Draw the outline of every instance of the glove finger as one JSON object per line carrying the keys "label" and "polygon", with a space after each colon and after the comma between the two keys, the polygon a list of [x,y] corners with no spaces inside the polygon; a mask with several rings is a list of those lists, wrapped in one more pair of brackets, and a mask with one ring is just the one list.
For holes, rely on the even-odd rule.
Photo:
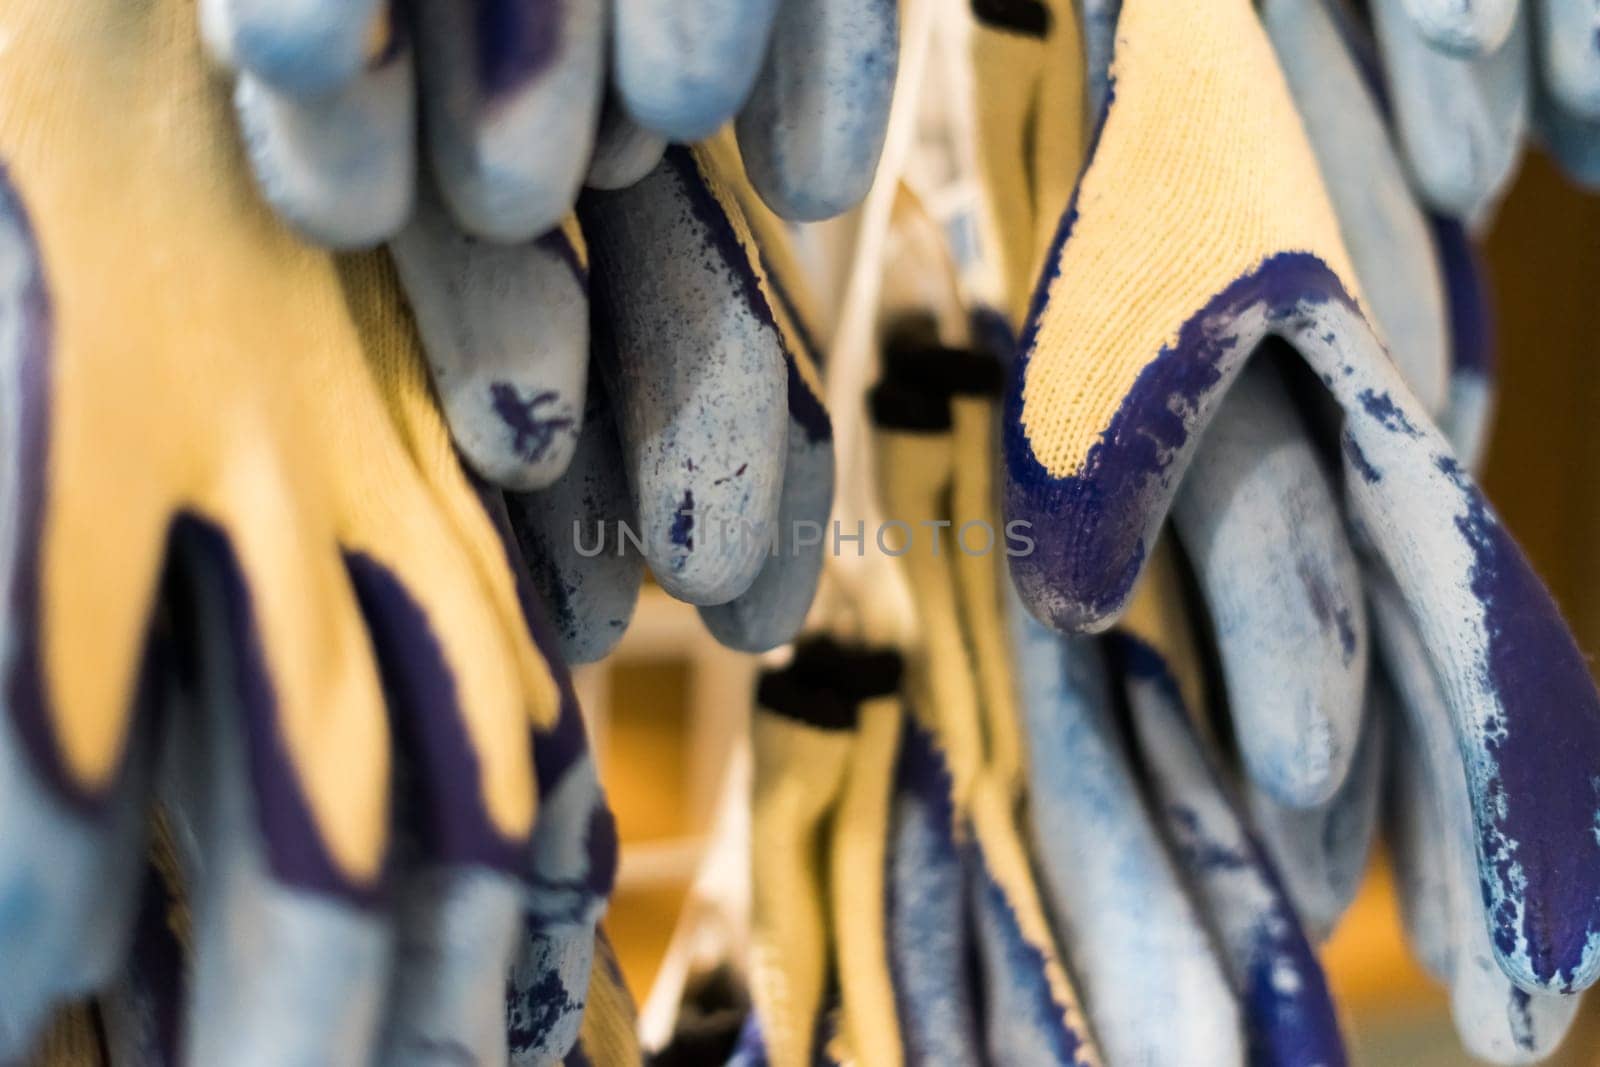
{"label": "glove finger", "polygon": [[1310,808],[1326,804],[1345,779],[1357,744],[1369,649],[1358,567],[1344,529],[1341,509],[1276,365],[1260,355],[1242,370],[1200,443],[1174,504],[1173,518],[1209,608],[1243,762],[1248,776],[1273,799],[1287,807]]}
{"label": "glove finger", "polygon": [[1408,935],[1429,967],[1449,980],[1455,1025],[1469,1053],[1494,1063],[1534,1063],[1550,1054],[1563,1038],[1578,1008],[1578,997],[1523,992],[1498,967],[1481,898],[1474,890],[1480,879],[1474,863],[1476,834],[1467,780],[1448,710],[1425,648],[1397,591],[1387,579],[1377,575],[1372,582],[1374,615],[1380,639],[1380,653],[1394,680],[1400,700],[1392,711],[1396,750],[1394,791],[1397,865]]}
{"label": "glove finger", "polygon": [[1535,121],[1541,141],[1563,170],[1574,181],[1587,190],[1600,189],[1600,121],[1586,120],[1566,112],[1541,88],[1535,92]]}
{"label": "glove finger", "polygon": [[383,0],[200,0],[201,29],[212,56],[242,73],[247,72],[277,91],[307,100],[338,91],[355,77],[370,54],[374,23],[388,17]]}
{"label": "glove finger", "polygon": [[[506,990],[505,1020],[513,1067],[537,1067],[561,1062],[577,1044],[594,983],[610,976],[604,959],[596,960],[598,925],[614,886],[619,855],[616,825],[601,788],[571,679],[557,653],[557,639],[529,589],[522,589],[523,612],[536,644],[549,662],[562,696],[556,723],[536,735],[535,762],[540,788],[540,815],[534,831],[521,938]],[[510,551],[510,529],[503,513],[497,517]]]}
{"label": "glove finger", "polygon": [[588,253],[573,219],[532,242],[518,245],[491,245],[460,232],[435,197],[425,194],[410,224],[390,243],[396,266],[414,312],[435,385],[457,445],[475,471],[493,483],[524,491],[548,487],[568,468],[580,435],[589,356]]}
{"label": "glove finger", "polygon": [[[1095,1062],[1098,1056],[1084,1023],[1076,993],[1058,956],[1015,821],[1015,805],[1022,782],[1004,778],[985,748],[983,709],[977,676],[962,633],[957,577],[949,557],[956,549],[936,540],[939,522],[949,527],[956,473],[952,402],[947,393],[921,390],[901,376],[887,378],[874,389],[870,402],[876,423],[880,489],[888,513],[908,525],[909,536],[901,553],[922,629],[920,655],[913,661],[915,690],[925,695],[934,728],[931,742],[949,775],[947,802],[958,833],[970,834],[962,849],[969,912],[986,1005],[982,1041],[989,1063],[1014,1064]],[[921,360],[937,370],[939,351]],[[904,361],[889,360],[892,372]]]}
{"label": "glove finger", "polygon": [[888,869],[888,925],[890,966],[896,990],[906,1062],[971,1067],[985,1062],[978,1019],[978,997],[968,963],[974,950],[962,856],[956,841],[951,803],[952,780],[946,759],[914,711],[907,715],[896,765]]}
{"label": "glove finger", "polygon": [[0,688],[0,902],[0,1063],[25,1054],[57,997],[86,992],[111,976],[127,947],[136,907],[157,723],[162,651],[152,638],[150,602],[161,563],[165,522],[159,502],[150,508],[117,508],[117,536],[107,552],[104,502],[50,490],[58,363],[55,305],[34,225],[16,187],[0,176],[0,446]]}
{"label": "glove finger", "polygon": [[1327,363],[1327,381],[1348,412],[1343,434],[1346,490],[1353,518],[1393,575],[1418,624],[1444,686],[1468,768],[1479,834],[1480,876],[1493,909],[1497,953],[1508,974],[1527,990],[1570,991],[1586,987],[1600,972],[1600,921],[1595,890],[1600,884],[1600,857],[1593,840],[1594,809],[1587,768],[1600,761],[1600,705],[1585,663],[1549,594],[1442,438],[1416,407],[1391,365],[1377,357],[1328,360],[1342,338],[1356,340],[1352,311],[1328,306],[1299,330],[1299,345],[1308,355],[1333,336],[1337,343],[1315,361]]}
{"label": "glove finger", "polygon": [[[597,374],[589,378],[583,428],[568,471],[549,488],[532,494],[506,493],[505,503],[527,575],[552,618],[560,660],[574,664],[595,663],[609,654],[625,633],[637,602],[643,577],[643,559],[636,541],[631,549],[627,538],[638,524],[624,473],[621,449],[610,401]],[[603,323],[596,323],[596,347],[609,344]]]}
{"label": "glove finger", "polygon": [[1529,107],[1529,44],[1524,20],[1518,20],[1508,38],[1497,51],[1480,59],[1463,59],[1439,53],[1419,34],[1401,6],[1403,0],[1373,0],[1372,15],[1394,105],[1394,115],[1401,148],[1422,199],[1441,213],[1464,218],[1477,215],[1497,199],[1516,169]]}
{"label": "glove finger", "polygon": [[615,98],[611,96],[603,107],[584,184],[591,188],[605,190],[624,189],[645,177],[659,163],[667,144],[665,138],[635,122]]}
{"label": "glove finger", "polygon": [[1135,736],[1146,767],[1155,805],[1174,854],[1220,942],[1224,962],[1243,1006],[1252,1062],[1295,1064],[1343,1064],[1346,1060],[1336,1015],[1320,966],[1278,878],[1222,788],[1161,655],[1137,637],[1118,634],[1112,644],[1127,690]]}
{"label": "glove finger", "polygon": [[622,103],[634,121],[672,141],[686,143],[704,139],[735,115],[748,97],[765,55],[779,0],[633,0],[615,6],[612,51],[612,77]]}
{"label": "glove finger", "polygon": [[[1459,847],[1459,839],[1446,833],[1440,799],[1425,754],[1411,734],[1407,719],[1426,712],[1426,704],[1409,698],[1417,679],[1391,683],[1388,676],[1400,677],[1406,665],[1390,666],[1398,661],[1382,627],[1382,614],[1374,607],[1378,660],[1374,671],[1384,674],[1383,684],[1390,686],[1394,700],[1386,709],[1391,716],[1391,748],[1384,799],[1386,844],[1395,870],[1397,899],[1405,937],[1414,957],[1441,983],[1448,983],[1453,972],[1457,938],[1453,926],[1458,888],[1451,879],[1451,849]],[[1436,691],[1426,659],[1425,684]],[[1470,825],[1470,805],[1466,814]]]}
{"label": "glove finger", "polygon": [[[1079,980],[1092,1029],[1109,1063],[1242,1063],[1244,1048],[1238,1006],[1204,928],[1144,804],[1115,717],[1115,705],[1098,641],[1065,638],[1032,619],[1017,605],[1012,615],[1030,758],[1029,799],[1033,851],[1063,951]],[[1162,1004],[1163,1025],[1149,1026],[1149,1007]]]}
{"label": "glove finger", "polygon": [[817,863],[823,846],[825,824],[844,786],[858,713],[857,705],[829,690],[811,687],[794,669],[766,673],[760,680],[752,729],[753,755],[751,993],[760,1019],[768,1059],[777,1067],[808,1067],[816,1051],[815,1024],[823,1005],[829,964],[827,937],[825,883]]}
{"label": "glove finger", "polygon": [[605,9],[598,0],[555,4],[532,0],[417,0],[415,10],[425,124],[430,161],[442,198],[465,231],[504,244],[527,241],[556,227],[575,201],[587,164],[603,92]]}
{"label": "glove finger", "polygon": [[608,320],[615,344],[596,352],[619,418],[625,463],[642,530],[646,558],[667,593],[696,605],[724,604],[748,590],[766,560],[779,507],[787,440],[785,351],[782,335],[762,283],[752,237],[728,189],[711,175],[702,155],[674,146],[650,175],[625,191],[587,193],[579,209],[591,250],[596,314]]}
{"label": "glove finger", "polygon": [[401,227],[413,209],[416,166],[415,129],[415,82],[411,46],[400,20],[388,22],[388,41],[352,77],[327,93],[306,99],[283,92],[251,71],[242,72],[234,90],[234,105],[258,188],[277,214],[311,241],[336,249],[366,248],[387,239]]}
{"label": "glove finger", "polygon": [[[323,692],[318,711],[341,707],[348,718],[343,740],[360,741],[357,750],[341,746],[340,815],[331,818],[302,790],[288,723],[280,725],[286,665],[266,658],[260,636],[267,583],[247,581],[243,560],[260,558],[212,523],[186,518],[174,532],[177,567],[171,588],[179,640],[193,654],[186,667],[185,721],[173,728],[163,763],[162,792],[193,910],[194,962],[182,1044],[191,1063],[317,1065],[366,1057],[376,1033],[389,951],[389,938],[375,902],[383,844],[378,836],[388,760],[375,679],[363,679],[357,666],[339,689]],[[307,587],[306,571],[277,573],[276,591],[320,605],[339,621],[338,638],[325,631],[329,643],[348,640],[359,625],[354,602]],[[367,754],[354,764],[343,755],[352,749]]]}
{"label": "glove finger", "polygon": [[1340,225],[1341,234],[1378,329],[1409,385],[1430,413],[1439,413],[1446,402],[1450,360],[1445,283],[1434,251],[1427,220],[1413,196],[1393,144],[1379,103],[1323,0],[1273,0],[1262,7],[1262,19],[1275,48]]}
{"label": "glove finger", "polygon": [[1449,292],[1452,363],[1448,404],[1440,416],[1440,426],[1464,468],[1475,472],[1479,470],[1488,440],[1494,408],[1495,376],[1492,317],[1487,285],[1477,256],[1462,225],[1453,220],[1434,218],[1435,240]]}
{"label": "glove finger", "polygon": [[[826,539],[825,524],[832,508],[835,466],[831,429],[825,411],[793,373],[789,390],[791,406],[782,492],[772,553],[747,591],[725,604],[699,607],[699,613],[709,632],[725,646],[743,652],[764,652],[791,641],[802,627],[816,592],[822,568]],[[802,409],[795,411],[796,393],[803,393]]]}
{"label": "glove finger", "polygon": [[1309,938],[1315,943],[1325,942],[1358,892],[1368,864],[1377,824],[1387,746],[1387,727],[1393,695],[1375,669],[1369,677],[1361,733],[1350,772],[1337,793],[1323,806],[1301,810],[1285,807],[1251,783],[1246,783],[1246,798],[1253,823]]}
{"label": "glove finger", "polygon": [[1600,12],[1588,0],[1534,0],[1531,15],[1537,35],[1536,47],[1543,90],[1560,110],[1580,120],[1600,123]]}
{"label": "glove finger", "polygon": [[1467,58],[1483,56],[1492,53],[1505,42],[1519,13],[1519,0],[1404,0],[1404,11],[1417,33],[1432,47],[1446,54]]}
{"label": "glove finger", "polygon": [[902,663],[896,654],[866,654],[849,665],[855,677],[841,680],[857,683],[862,700],[851,760],[834,818],[829,841],[829,909],[845,1036],[858,1062],[891,1064],[900,1060],[905,1049],[889,951],[888,926],[888,858],[894,766],[905,718],[898,694]]}
{"label": "glove finger", "polygon": [[117,972],[134,936],[151,775],[156,707],[143,695],[125,767],[94,809],[86,811],[68,802],[40,774],[10,715],[0,725],[0,866],[0,898],[7,902],[0,917],[0,1062],[22,1062],[58,1004],[104,987]]}
{"label": "glove finger", "polygon": [[862,200],[871,184],[885,137],[898,62],[898,3],[861,3],[857,0],[783,0],[775,19],[764,66],[737,121],[738,141],[750,179],[768,205],[783,218],[813,222],[840,214]]}

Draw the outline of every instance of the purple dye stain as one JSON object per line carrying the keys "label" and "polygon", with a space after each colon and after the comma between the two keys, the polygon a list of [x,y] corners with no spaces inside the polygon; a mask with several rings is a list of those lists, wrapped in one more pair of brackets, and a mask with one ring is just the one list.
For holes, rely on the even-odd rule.
{"label": "purple dye stain", "polygon": [[1409,420],[1387,392],[1379,392],[1368,389],[1362,391],[1358,398],[1364,410],[1382,426],[1387,430],[1413,438],[1420,437],[1420,432]]}
{"label": "purple dye stain", "polygon": [[525,400],[514,384],[497,382],[490,385],[491,408],[513,434],[512,450],[527,462],[536,463],[542,460],[558,433],[572,431],[575,420],[565,416],[542,418],[537,412],[559,401],[559,394],[552,390],[537,392]]}
{"label": "purple dye stain", "polygon": [[694,523],[694,498],[691,490],[686,490],[669,531],[669,537],[672,543],[691,552],[694,547],[693,535]]}
{"label": "purple dye stain", "polygon": [[513,93],[544,70],[555,57],[561,46],[561,33],[565,0],[477,0],[476,24],[478,79],[485,96],[491,100]]}

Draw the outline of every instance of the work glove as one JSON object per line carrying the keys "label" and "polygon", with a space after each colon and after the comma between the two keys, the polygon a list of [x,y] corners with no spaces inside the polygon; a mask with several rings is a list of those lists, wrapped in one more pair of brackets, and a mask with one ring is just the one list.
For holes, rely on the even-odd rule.
{"label": "work glove", "polygon": [[1408,167],[1422,199],[1434,210],[1455,217],[1477,221],[1488,214],[1507,188],[1519,161],[1529,115],[1533,77],[1527,17],[1513,19],[1503,40],[1468,52],[1439,50],[1426,36],[1407,8],[1417,6],[1410,0],[1372,0],[1370,16],[1393,108],[1393,119]]}
{"label": "work glove", "polygon": [[[417,191],[419,116],[425,162],[448,213],[468,234],[497,243],[522,244],[554,228],[569,211],[587,174],[615,150],[616,126],[596,143],[611,77],[614,110],[661,138],[700,141],[738,115],[741,139],[755,185],[781,215],[822,219],[847,209],[863,196],[875,170],[897,66],[898,4],[863,5],[831,0],[706,0],[686,5],[655,0],[614,6],[601,0],[564,5],[518,0],[471,4],[453,0],[265,3],[261,0],[202,0],[199,15],[213,58],[235,78],[234,103],[261,189],[279,214],[314,241],[341,248],[370,246],[395,234],[411,215]],[[599,183],[609,187],[623,176],[599,164]]]}
{"label": "work glove", "polygon": [[1184,625],[1170,571],[1154,560],[1138,597],[1156,600],[1150,607],[1131,609],[1122,629],[1110,639],[1112,660],[1122,678],[1135,737],[1151,796],[1173,854],[1216,939],[1220,956],[1242,1010],[1250,1064],[1338,1065],[1347,1062],[1336,1016],[1321,967],[1266,854],[1247,828],[1196,731],[1179,682],[1164,650],[1178,639],[1175,628]]}
{"label": "work glove", "polygon": [[[898,887],[892,914],[899,918],[899,895],[940,890],[945,902],[957,902],[971,930],[986,1005],[975,1051],[972,1031],[962,1027],[963,1015],[947,1016],[940,1025],[957,1032],[919,1037],[927,1048],[936,1036],[983,1063],[1098,1063],[1100,1059],[1035,884],[1019,821],[1023,780],[1014,701],[1000,708],[964,638],[963,621],[971,621],[982,586],[961,573],[953,500],[983,495],[961,484],[985,464],[969,446],[960,453],[980,459],[975,468],[960,463],[951,434],[957,408],[987,406],[982,378],[995,381],[997,368],[950,360],[944,350],[911,349],[887,360],[890,375],[873,393],[880,489],[887,514],[910,527],[902,558],[921,628],[920,644],[908,660],[908,689],[918,722],[907,722],[902,762],[923,799],[917,816],[922,841],[895,839],[894,875],[899,882],[902,858],[922,860]],[[939,1000],[916,998],[909,972],[919,961],[909,960],[895,971],[905,985],[904,1027],[936,1025],[920,1018],[961,995],[947,990]],[[999,621],[998,584],[993,584],[987,622]],[[918,845],[940,844],[943,855],[918,854]],[[953,531],[941,549],[931,539],[943,527]],[[918,922],[907,934],[927,939],[929,928]],[[970,407],[953,395],[976,394]],[[949,883],[958,870],[965,884]]]}
{"label": "work glove", "polygon": [[[1002,0],[972,0],[971,47],[974,82],[973,104],[978,170],[985,198],[985,217],[992,232],[989,244],[1008,298],[1008,318],[1020,321],[1031,285],[1060,213],[1070,196],[1083,157],[1086,124],[1092,121],[1083,111],[1084,48],[1096,39],[1081,28],[1070,4],[1061,0],[1009,2]],[[1095,66],[1091,47],[1089,70],[1104,70]]]}
{"label": "work glove", "polygon": [[454,413],[455,437],[479,473],[515,491],[506,494],[513,527],[539,593],[551,609],[563,658],[586,663],[605,656],[627,628],[647,562],[666,592],[700,606],[712,634],[736,649],[765,650],[793,638],[806,614],[821,570],[823,524],[832,505],[832,435],[815,368],[816,321],[783,228],[745,181],[729,134],[693,148],[672,147],[646,176],[624,190],[591,192],[580,205],[583,233],[572,223],[525,247],[495,246],[464,237],[440,214],[423,211],[394,243],[447,409]]}
{"label": "work glove", "polygon": [[780,1064],[845,1061],[893,1064],[902,1060],[886,930],[890,788],[900,729],[900,659],[896,653],[840,645],[825,637],[801,641],[789,666],[762,675],[751,729],[754,749],[751,868],[753,896],[750,981],[754,1012],[734,1061]]}
{"label": "work glove", "polygon": [[[1007,518],[1032,522],[1038,544],[1033,554],[1010,561],[1023,602],[1041,619],[1065,630],[1103,630],[1120,613],[1207,424],[1248,358],[1268,336],[1296,350],[1344,413],[1340,439],[1345,500],[1364,552],[1390,573],[1417,621],[1446,689],[1471,778],[1482,877],[1505,972],[1530,990],[1576,990],[1594,979],[1600,960],[1588,947],[1599,868],[1583,771],[1600,746],[1600,708],[1580,657],[1551,600],[1375,339],[1354,293],[1354,275],[1288,90],[1250,4],[1232,2],[1173,14],[1143,0],[1129,0],[1118,23],[1115,97],[1046,271],[1024,334],[1006,418]],[[1149,167],[1184,176],[1185,197],[1158,199]],[[1147,295],[1133,306],[1106,295],[1136,290]],[[1073,405],[1074,420],[1060,420],[1062,404]]]}
{"label": "work glove", "polygon": [[1595,30],[1600,27],[1600,16],[1584,0],[1489,0],[1464,4],[1441,0],[1404,0],[1401,9],[1419,36],[1440,53],[1465,57],[1480,57],[1495,52],[1513,35],[1518,18],[1532,25],[1536,45],[1539,91],[1551,98],[1562,111],[1587,120],[1600,119],[1600,51],[1595,48]]}
{"label": "work glove", "polygon": [[[93,2],[46,13],[22,4],[0,14],[13,46],[0,122],[10,280],[5,394],[17,447],[7,449],[4,793],[0,848],[9,898],[39,901],[1,929],[7,1056],[27,1042],[52,1002],[105,985],[124,955],[138,898],[146,809],[159,758],[162,792],[180,796],[194,897],[196,995],[217,1011],[190,1012],[188,1047],[200,1062],[320,1062],[379,1042],[392,954],[453,913],[444,901],[419,905],[395,931],[391,903],[413,876],[472,877],[496,885],[507,939],[485,935],[476,966],[504,968],[514,947],[537,804],[535,734],[558,723],[561,691],[549,660],[529,637],[500,539],[456,461],[434,407],[391,272],[375,257],[338,261],[298,243],[257,205],[227,118],[214,107],[187,4],[161,3],[132,13]],[[185,712],[166,716],[172,752],[162,753],[159,690],[169,670],[187,687]],[[391,801],[404,798],[406,849],[391,848]],[[388,867],[400,850],[414,866],[401,877]],[[258,308],[294,309],[267,326]]]}

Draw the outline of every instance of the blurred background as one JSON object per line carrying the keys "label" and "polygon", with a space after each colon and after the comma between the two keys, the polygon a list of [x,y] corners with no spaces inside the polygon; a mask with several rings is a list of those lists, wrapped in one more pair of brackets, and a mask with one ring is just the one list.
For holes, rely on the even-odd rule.
{"label": "blurred background", "polygon": [[[1564,609],[1592,665],[1600,651],[1600,261],[1600,198],[1580,195],[1541,155],[1532,154],[1482,245],[1494,294],[1501,397],[1485,480],[1489,495]],[[652,987],[685,901],[723,780],[723,771],[743,727],[755,663],[712,646],[688,609],[651,589],[619,655],[579,676],[586,707],[592,709],[602,773],[618,818],[625,851],[621,883],[607,922],[631,988],[642,1001]],[[1379,854],[1360,896],[1323,953],[1357,1063],[1374,1067],[1426,1067],[1470,1063],[1453,1035],[1444,992],[1406,954],[1386,863]],[[1555,1060],[1564,1067],[1600,1067],[1600,996],[1594,996]]]}

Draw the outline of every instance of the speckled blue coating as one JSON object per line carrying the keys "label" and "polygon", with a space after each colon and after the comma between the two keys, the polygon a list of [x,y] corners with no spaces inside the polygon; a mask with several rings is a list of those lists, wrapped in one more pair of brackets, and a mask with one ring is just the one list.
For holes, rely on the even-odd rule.
{"label": "speckled blue coating", "polygon": [[1400,698],[1391,710],[1396,755],[1389,795],[1390,842],[1398,878],[1402,914],[1411,945],[1428,967],[1451,986],[1452,1015],[1464,1045],[1473,1055],[1498,1063],[1530,1063],[1547,1057],[1562,1040],[1577,1010],[1578,997],[1526,991],[1517,987],[1497,964],[1479,871],[1475,868],[1476,831],[1461,749],[1431,663],[1406,607],[1385,575],[1371,577],[1373,612],[1380,656]]}
{"label": "speckled blue coating", "polygon": [[1065,960],[1071,966],[1095,1040],[1109,1063],[1172,1063],[1239,1064],[1244,1048],[1238,1005],[1208,936],[1146,804],[1123,738],[1100,644],[1090,639],[1066,638],[1034,620],[1013,601],[1012,629],[1029,756],[1029,834],[1041,891]]}
{"label": "speckled blue coating", "polygon": [[313,242],[341,250],[371,247],[392,236],[403,224],[413,208],[416,167],[415,79],[411,48],[404,35],[397,35],[395,45],[328,94],[305,98],[282,91],[249,70],[242,72],[234,89],[234,105],[252,169],[262,195],[280,217]]}
{"label": "speckled blue coating", "polygon": [[1422,35],[1404,7],[1408,0],[1371,0],[1371,12],[1392,102],[1398,142],[1420,195],[1433,208],[1452,217],[1470,218],[1487,209],[1499,196],[1514,173],[1529,112],[1531,74],[1526,19],[1514,20],[1510,35],[1501,47],[1480,59],[1463,59],[1440,52]]}
{"label": "speckled blue coating", "polygon": [[564,229],[556,229],[529,243],[502,246],[472,238],[459,230],[436,195],[426,188],[413,218],[391,244],[394,261],[415,318],[436,389],[455,442],[470,466],[488,481],[522,492],[554,484],[570,463],[581,433],[590,353],[588,279]]}
{"label": "speckled blue coating", "polygon": [[751,183],[777,215],[794,220],[814,221],[838,215],[860,201],[870,187],[886,132],[898,61],[898,0],[786,0],[779,7],[766,59],[749,100],[737,119],[738,143]]}
{"label": "speckled blue coating", "polygon": [[595,353],[617,412],[624,457],[647,558],[660,585],[672,595],[698,605],[724,604],[748,590],[766,560],[779,507],[788,440],[788,367],[782,339],[745,247],[731,224],[727,202],[719,199],[690,149],[672,147],[649,176],[623,191],[586,193],[579,211],[590,243],[595,311],[609,323],[614,343]]}
{"label": "speckled blue coating", "polygon": [[612,78],[627,112],[642,125],[677,143],[703,140],[735,115],[747,99],[765,55],[779,0],[628,0],[615,6],[611,62]]}
{"label": "speckled blue coating", "polygon": [[1275,872],[1224,790],[1160,655],[1136,638],[1118,634],[1112,645],[1126,686],[1134,730],[1145,765],[1153,800],[1173,852],[1217,937],[1225,967],[1241,1001],[1252,1067],[1340,1067],[1347,1062],[1334,1007],[1320,966]]}
{"label": "speckled blue coating", "polygon": [[597,375],[591,378],[583,429],[569,471],[549,489],[529,494],[506,493],[505,503],[527,573],[549,613],[561,659],[572,664],[594,663],[607,655],[624,635],[636,605],[644,573],[644,556],[627,541],[620,524],[637,531],[638,525],[626,480],[614,417]]}
{"label": "speckled blue coating", "polygon": [[601,0],[417,0],[413,2],[428,154],[443,197],[464,230],[500,242],[526,241],[554,227],[571,208],[583,180],[603,96],[605,31],[608,5]]}
{"label": "speckled blue coating", "polygon": [[831,531],[827,525],[833,502],[835,465],[832,436],[814,437],[797,419],[791,418],[775,546],[749,589],[727,604],[701,607],[698,611],[708,630],[723,645],[744,652],[764,652],[791,641],[801,629],[816,592]]}
{"label": "speckled blue coating", "polygon": [[1244,769],[1251,780],[1278,803],[1301,809],[1324,805],[1346,779],[1355,752],[1368,663],[1368,639],[1359,568],[1346,534],[1339,498],[1274,361],[1263,351],[1240,373],[1205,432],[1174,502],[1173,519],[1209,611]]}

